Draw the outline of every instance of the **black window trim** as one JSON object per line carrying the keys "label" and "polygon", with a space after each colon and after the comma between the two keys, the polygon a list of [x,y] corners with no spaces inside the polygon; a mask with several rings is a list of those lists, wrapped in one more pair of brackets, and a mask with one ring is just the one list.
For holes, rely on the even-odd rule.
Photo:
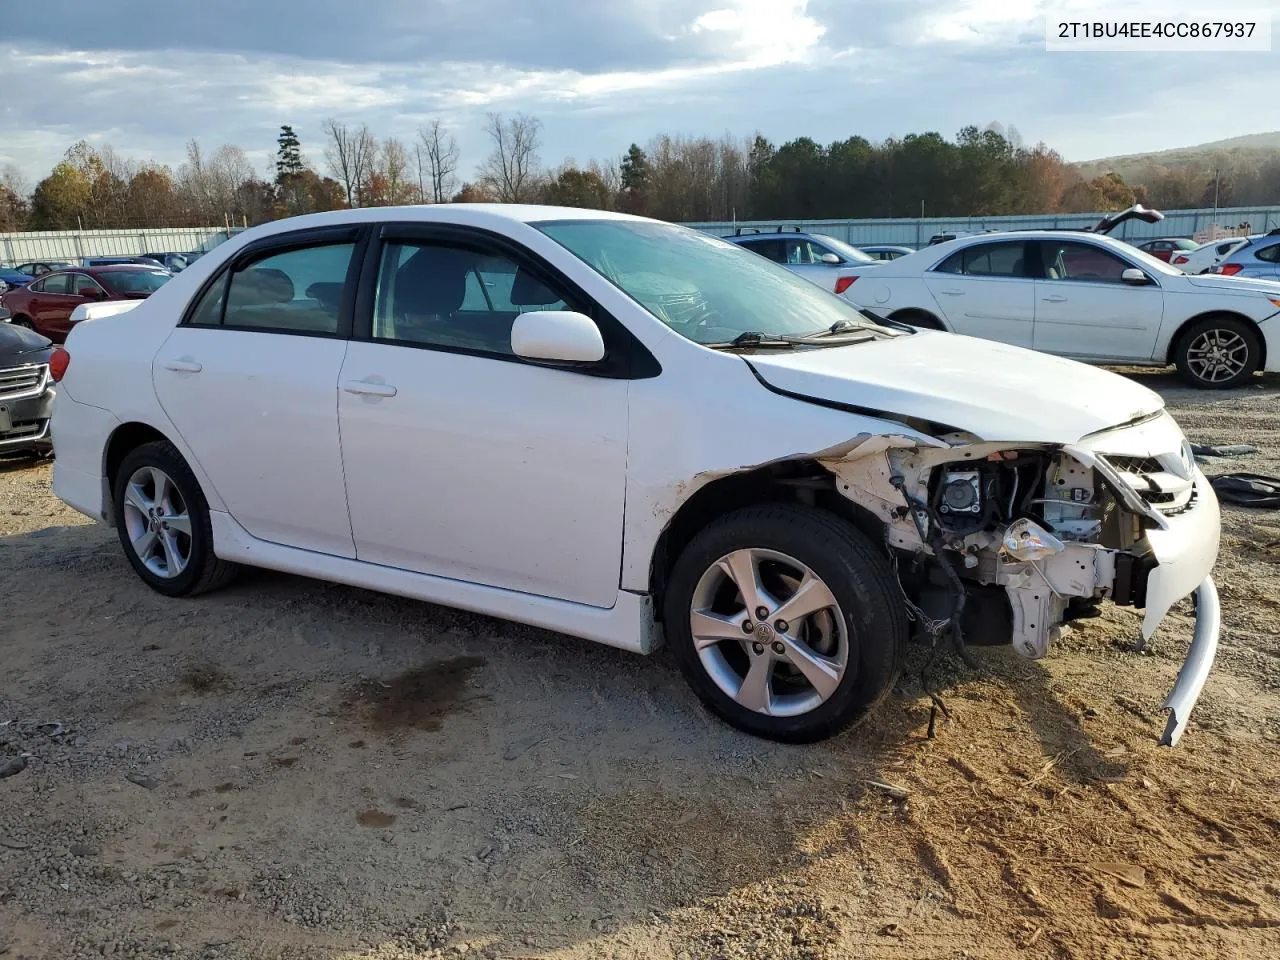
{"label": "black window trim", "polygon": [[[1254,259],[1262,263],[1275,264],[1280,263],[1280,242],[1276,242],[1268,245],[1259,247],[1253,251]],[[1273,252],[1277,254],[1266,258],[1260,255],[1267,252]]]}
{"label": "black window trim", "polygon": [[[365,247],[353,315],[352,340],[464,355],[578,373],[582,375],[612,379],[645,379],[658,376],[662,370],[658,361],[628,329],[567,275],[532,250],[503,234],[477,227],[420,221],[387,221],[376,226]],[[376,291],[384,244],[395,242],[433,242],[463,246],[481,253],[506,257],[553,291],[566,294],[565,301],[581,308],[599,326],[606,350],[605,358],[593,363],[570,364],[536,360],[485,350],[415,341],[375,338],[372,333]]]}
{"label": "black window trim", "polygon": [[[357,285],[360,278],[371,231],[366,224],[348,224],[307,229],[275,234],[249,244],[234,254],[207,279],[188,303],[178,326],[199,329],[336,339],[349,339],[353,325],[352,320],[358,293]],[[344,290],[336,331],[308,331],[295,329],[225,324],[226,292],[232,274],[248,264],[272,255],[315,246],[335,245],[349,242],[354,245],[344,284]],[[220,283],[223,288],[223,296],[217,324],[198,324],[192,322],[196,311],[209,291]]]}

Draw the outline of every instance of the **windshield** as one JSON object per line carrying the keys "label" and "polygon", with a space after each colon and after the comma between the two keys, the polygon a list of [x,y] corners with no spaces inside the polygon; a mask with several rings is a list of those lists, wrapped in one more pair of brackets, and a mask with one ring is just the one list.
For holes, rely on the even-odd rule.
{"label": "windshield", "polygon": [[829,247],[843,258],[853,263],[862,264],[878,262],[873,257],[844,242],[826,235],[812,234],[813,237]]}
{"label": "windshield", "polygon": [[109,271],[98,276],[115,292],[125,294],[150,294],[165,284],[172,277],[169,273],[157,270],[153,271]]}
{"label": "windshield", "polygon": [[886,332],[838,296],[741,247],[703,233],[670,224],[643,221],[593,220],[548,222],[532,225],[577,256],[676,332],[697,343],[726,344],[747,333],[758,333],[764,338],[809,336],[851,326],[867,327]]}

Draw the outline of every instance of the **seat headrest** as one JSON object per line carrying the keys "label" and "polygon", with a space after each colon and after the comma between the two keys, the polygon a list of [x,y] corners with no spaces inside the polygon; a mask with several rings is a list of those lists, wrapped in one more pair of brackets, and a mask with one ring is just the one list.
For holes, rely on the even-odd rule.
{"label": "seat headrest", "polygon": [[561,298],[549,289],[544,284],[522,268],[518,268],[514,278],[510,296],[511,302],[514,306],[543,306],[560,302]]}
{"label": "seat headrest", "polygon": [[279,269],[271,268],[252,268],[242,272],[233,278],[228,304],[235,306],[259,305],[271,303],[284,303],[292,301],[294,294],[294,286],[289,276]]}
{"label": "seat headrest", "polygon": [[440,315],[451,314],[459,309],[465,297],[466,277],[474,262],[475,256],[467,251],[427,246],[418,251],[397,270],[395,290],[395,309],[398,314]]}

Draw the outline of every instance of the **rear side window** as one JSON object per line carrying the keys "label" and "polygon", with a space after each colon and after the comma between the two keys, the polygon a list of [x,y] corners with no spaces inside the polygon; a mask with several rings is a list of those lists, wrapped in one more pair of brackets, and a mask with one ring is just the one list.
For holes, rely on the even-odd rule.
{"label": "rear side window", "polygon": [[980,277],[1024,277],[1024,245],[1021,241],[1000,243],[979,244],[957,251],[935,269],[939,272],[958,274]]}
{"label": "rear side window", "polygon": [[336,335],[354,249],[354,243],[333,243],[269,253],[236,268],[226,285],[225,302],[220,283],[216,284],[205,294],[189,322],[199,325],[217,324],[218,313],[224,326],[242,329]]}
{"label": "rear side window", "polygon": [[72,275],[65,273],[49,275],[44,281],[41,290],[46,293],[57,294],[67,294],[71,293],[71,289]]}
{"label": "rear side window", "polygon": [[1256,259],[1271,263],[1280,262],[1280,243],[1258,249],[1255,254]]}
{"label": "rear side window", "polygon": [[776,239],[744,241],[740,245],[777,263],[786,263],[786,249],[783,241]]}

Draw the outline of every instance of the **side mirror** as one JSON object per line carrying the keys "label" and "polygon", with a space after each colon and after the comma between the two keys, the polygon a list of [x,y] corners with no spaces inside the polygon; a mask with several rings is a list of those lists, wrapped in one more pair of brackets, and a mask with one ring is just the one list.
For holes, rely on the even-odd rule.
{"label": "side mirror", "polygon": [[836,265],[843,263],[843,260],[836,254],[828,252],[821,255],[820,259],[823,264]]}
{"label": "side mirror", "polygon": [[1143,270],[1131,267],[1124,270],[1121,275],[1122,281],[1128,284],[1137,285],[1146,285],[1152,282]]}
{"label": "side mirror", "polygon": [[595,362],[603,359],[605,352],[602,336],[594,321],[581,313],[556,311],[532,311],[517,315],[512,326],[511,341],[513,353],[521,358],[565,362]]}

